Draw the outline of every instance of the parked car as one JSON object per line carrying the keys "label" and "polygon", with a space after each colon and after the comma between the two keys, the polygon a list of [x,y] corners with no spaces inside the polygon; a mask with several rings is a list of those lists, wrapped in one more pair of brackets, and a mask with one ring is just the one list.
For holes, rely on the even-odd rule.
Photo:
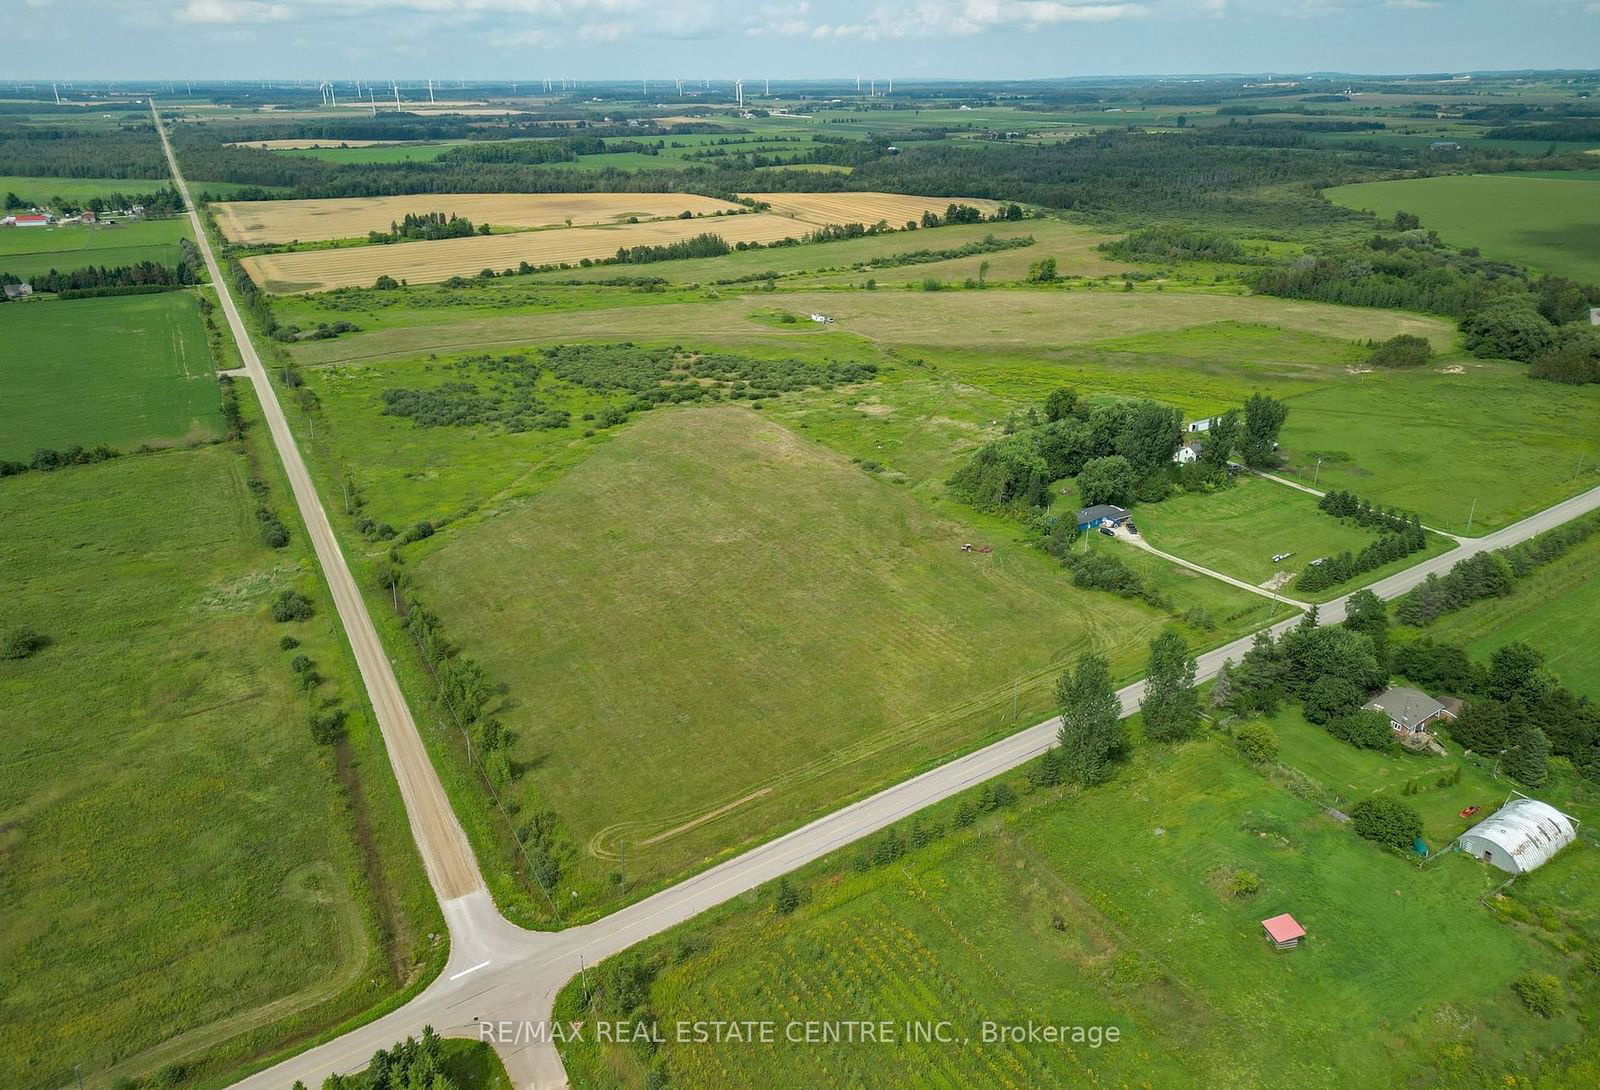
{"label": "parked car", "polygon": [[1124,524],[1130,534],[1137,535],[1139,532],[1134,522],[1130,521]]}
{"label": "parked car", "polygon": [[1099,527],[1099,532],[1104,535],[1110,537],[1115,537],[1114,529],[1103,525]]}

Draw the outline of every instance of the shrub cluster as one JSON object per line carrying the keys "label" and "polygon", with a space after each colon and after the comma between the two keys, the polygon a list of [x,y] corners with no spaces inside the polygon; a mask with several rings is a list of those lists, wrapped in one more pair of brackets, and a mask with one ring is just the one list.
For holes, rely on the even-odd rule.
{"label": "shrub cluster", "polygon": [[[386,244],[414,240],[435,240],[459,238],[471,236],[476,230],[473,224],[465,218],[452,214],[447,217],[442,211],[417,214],[408,213],[398,222],[392,220],[389,232],[369,231],[368,240],[370,244]],[[480,233],[489,233],[486,223]]]}
{"label": "shrub cluster", "polygon": [[70,466],[93,464],[119,457],[120,452],[104,444],[88,449],[75,445],[64,450],[44,448],[36,451],[28,462],[0,460],[0,477],[14,476],[30,470],[47,472]]}
{"label": "shrub cluster", "polygon": [[1410,805],[1391,796],[1377,795],[1360,801],[1353,806],[1350,813],[1354,829],[1358,835],[1382,845],[1404,851],[1411,849],[1415,840],[1422,835],[1423,826],[1420,814]]}
{"label": "shrub cluster", "polygon": [[1410,334],[1399,334],[1389,339],[1373,345],[1368,361],[1374,367],[1389,369],[1398,369],[1419,367],[1428,363],[1432,357],[1432,346],[1426,338]]}

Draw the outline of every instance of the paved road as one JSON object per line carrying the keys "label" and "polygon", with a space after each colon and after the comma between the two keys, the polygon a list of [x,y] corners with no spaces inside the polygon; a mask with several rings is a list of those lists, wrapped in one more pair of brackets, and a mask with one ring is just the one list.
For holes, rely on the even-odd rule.
{"label": "paved road", "polygon": [[273,389],[234,302],[230,286],[219,267],[153,101],[152,110],[175,182],[190,210],[188,214],[200,250],[251,381],[354,654],[398,781],[413,834],[431,884],[442,902],[485,888],[475,857],[437,777],[354,578],[344,558]]}
{"label": "paved road", "polygon": [[[441,788],[277,400],[224,282],[196,213],[190,213],[195,233],[259,398],[361,669],[400,783],[413,833],[447,920],[452,946],[447,968],[428,988],[400,1009],[237,1083],[243,1090],[287,1090],[297,1080],[317,1088],[328,1074],[359,1070],[375,1051],[431,1025],[442,1034],[492,1040],[517,1087],[554,1090],[567,1084],[555,1047],[530,1037],[531,1028],[547,1024],[556,992],[584,968],[905,817],[1030,760],[1052,746],[1059,723],[1053,718],[834,812],[601,920],[557,933],[528,932],[501,918],[486,891],[470,848]],[[1371,585],[1380,596],[1391,599],[1469,555],[1520,541],[1600,507],[1598,487],[1485,537],[1462,540],[1462,546]],[[1202,681],[1250,649],[1250,636],[1199,656],[1197,675]],[[1134,712],[1144,690],[1140,681],[1117,693],[1125,715]],[[1343,619],[1346,598],[1319,607],[1324,624]],[[189,194],[168,144],[173,175],[186,200]],[[1273,627],[1277,633],[1298,622],[1292,617]]]}

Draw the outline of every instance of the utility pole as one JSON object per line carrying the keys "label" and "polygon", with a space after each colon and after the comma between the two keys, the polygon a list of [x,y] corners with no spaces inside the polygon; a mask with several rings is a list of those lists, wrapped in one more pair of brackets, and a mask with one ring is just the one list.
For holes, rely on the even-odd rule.
{"label": "utility pole", "polygon": [[1322,456],[1318,456],[1316,469],[1314,476],[1313,487],[1315,487],[1320,477],[1320,467],[1323,460]]}
{"label": "utility pole", "polygon": [[1464,536],[1470,536],[1472,523],[1475,512],[1476,498],[1474,498],[1470,509]]}

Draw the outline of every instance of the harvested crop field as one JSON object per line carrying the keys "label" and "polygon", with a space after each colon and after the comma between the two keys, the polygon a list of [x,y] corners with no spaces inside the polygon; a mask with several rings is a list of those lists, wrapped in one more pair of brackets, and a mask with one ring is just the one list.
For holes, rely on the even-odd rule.
{"label": "harvested crop field", "polygon": [[272,254],[244,259],[241,263],[257,283],[270,292],[289,293],[371,285],[381,274],[416,283],[441,282],[455,276],[472,276],[487,268],[497,271],[515,267],[522,261],[537,265],[610,257],[623,247],[666,244],[713,232],[729,243],[768,242],[805,233],[806,227],[789,218],[771,214],[744,214],[735,216],[684,220],[673,219],[614,226],[596,226],[327,250]]}
{"label": "harvested crop field", "polygon": [[741,196],[770,204],[771,212],[816,224],[873,223],[883,220],[898,228],[910,220],[918,220],[926,210],[942,215],[950,204],[967,204],[991,215],[999,205],[996,201],[958,197],[928,197],[876,192],[839,192],[835,193],[746,193]]}
{"label": "harvested crop field", "polygon": [[237,202],[218,202],[211,206],[220,229],[231,242],[250,244],[279,243],[361,237],[374,230],[385,230],[409,213],[441,212],[461,216],[475,223],[524,228],[563,226],[569,219],[576,225],[618,224],[630,217],[646,218],[676,217],[686,210],[698,215],[738,209],[738,205],[693,194],[569,193],[561,194],[424,194],[390,197]]}

